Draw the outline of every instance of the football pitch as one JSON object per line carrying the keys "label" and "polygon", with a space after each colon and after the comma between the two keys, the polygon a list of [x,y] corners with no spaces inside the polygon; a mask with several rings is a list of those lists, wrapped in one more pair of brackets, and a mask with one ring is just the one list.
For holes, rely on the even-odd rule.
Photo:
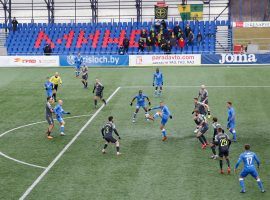
{"label": "football pitch", "polygon": [[[154,89],[152,85],[152,77],[155,67],[135,68],[89,68],[89,89],[83,89],[81,81],[74,77],[74,70],[70,68],[0,68],[0,105],[1,109],[0,122],[0,199],[53,199],[128,200],[203,200],[270,199],[270,164],[269,159],[270,151],[269,126],[270,118],[270,67],[161,67],[164,77],[164,90],[160,98],[154,97]],[[256,181],[249,176],[245,181],[247,194],[240,194],[240,187],[238,181],[238,173],[219,175],[219,161],[210,159],[212,154],[211,149],[202,150],[200,145],[193,132],[195,128],[191,113],[194,107],[193,98],[197,96],[200,84],[205,84],[209,93],[209,103],[213,116],[218,117],[222,125],[226,128],[227,113],[226,102],[231,100],[236,111],[236,128],[238,135],[238,142],[232,144],[230,152],[231,164],[233,168],[245,143],[251,144],[251,150],[256,152],[262,162],[259,173],[267,192],[263,194],[259,191]],[[64,101],[63,109],[72,113],[66,117],[65,136],[60,136],[57,121],[53,132],[54,140],[49,140],[44,136],[48,125],[45,121],[45,92],[43,86],[47,76],[51,76],[58,70],[63,81],[63,86],[59,89],[57,98]],[[132,117],[135,107],[129,105],[132,98],[137,94],[139,89],[149,96],[153,106],[158,105],[162,99],[168,106],[174,118],[167,123],[168,141],[162,142],[159,127],[159,120],[150,123],[144,119],[144,112],[140,111],[136,123],[132,123]],[[120,146],[121,156],[116,156],[115,147],[110,145],[105,156],[101,152],[104,142],[101,135],[100,130],[109,115],[113,115],[116,126],[121,137]],[[98,110],[94,108],[92,91],[95,78],[99,78],[104,85],[104,97],[110,100],[106,106],[102,106],[100,102]],[[206,134],[207,138],[211,140],[213,133],[212,126]]]}

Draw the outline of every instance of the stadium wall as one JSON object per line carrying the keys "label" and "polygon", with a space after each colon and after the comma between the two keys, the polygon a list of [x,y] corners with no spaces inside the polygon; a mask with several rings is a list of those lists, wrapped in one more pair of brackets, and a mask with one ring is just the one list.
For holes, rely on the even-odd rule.
{"label": "stadium wall", "polygon": [[[204,66],[215,65],[219,66],[226,65],[232,65],[236,66],[243,65],[270,65],[270,54],[205,54],[166,54],[164,55],[97,55],[83,56],[85,64],[90,67],[112,67],[155,66]],[[68,56],[0,56],[0,67],[70,67],[74,66],[74,58],[73,54]]]}

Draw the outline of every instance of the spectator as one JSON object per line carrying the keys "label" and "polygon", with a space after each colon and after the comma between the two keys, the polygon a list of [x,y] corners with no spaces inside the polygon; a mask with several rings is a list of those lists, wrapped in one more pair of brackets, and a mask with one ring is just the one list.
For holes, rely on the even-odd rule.
{"label": "spectator", "polygon": [[172,46],[170,41],[167,41],[164,49],[165,54],[171,54],[171,52]]}
{"label": "spectator", "polygon": [[126,36],[123,41],[123,46],[125,53],[128,53],[129,45],[129,40]]}
{"label": "spectator", "polygon": [[202,40],[202,35],[200,31],[197,36],[197,40],[198,46],[201,46]]}
{"label": "spectator", "polygon": [[147,35],[147,33],[145,29],[142,29],[140,36],[141,37],[140,40],[141,38],[144,42],[145,43],[146,43]]}
{"label": "spectator", "polygon": [[14,17],[11,23],[12,23],[13,34],[14,33],[16,32],[14,31],[17,31],[18,20],[17,22],[16,17]]}
{"label": "spectator", "polygon": [[150,38],[152,37],[148,37],[146,41],[146,44],[148,52],[153,51],[155,47],[155,41]]}
{"label": "spectator", "polygon": [[174,33],[174,32],[171,33],[170,42],[172,47],[176,46],[177,44],[177,39]]}
{"label": "spectator", "polygon": [[162,36],[160,43],[161,50],[165,51],[167,42],[164,36]]}
{"label": "spectator", "polygon": [[192,46],[193,45],[194,35],[191,30],[188,36],[188,47],[189,45]]}
{"label": "spectator", "polygon": [[125,53],[125,49],[123,45],[121,45],[118,50],[118,54],[120,55],[124,55]]}
{"label": "spectator", "polygon": [[49,56],[52,54],[52,49],[50,45],[51,44],[46,44],[46,46],[44,48],[44,55]]}
{"label": "spectator", "polygon": [[181,29],[180,30],[179,24],[176,24],[174,28],[173,27],[173,32],[175,36],[178,36],[179,33]]}
{"label": "spectator", "polygon": [[186,37],[188,37],[191,30],[190,26],[189,25],[188,23],[185,28],[185,33]]}
{"label": "spectator", "polygon": [[140,39],[138,44],[139,44],[138,52],[144,52],[144,47],[145,43],[143,39],[142,38]]}
{"label": "spectator", "polygon": [[180,31],[177,36],[177,38],[181,39],[179,38],[185,38],[185,36],[184,32],[180,29]]}
{"label": "spectator", "polygon": [[150,39],[156,38],[156,33],[154,29],[152,28],[149,33],[149,36],[152,38]]}
{"label": "spectator", "polygon": [[158,33],[160,30],[160,28],[161,24],[159,20],[158,19],[155,23],[155,29]]}
{"label": "spectator", "polygon": [[163,29],[163,30],[167,29],[167,26],[165,21],[164,18],[161,22],[161,26]]}
{"label": "spectator", "polygon": [[161,42],[163,35],[162,29],[157,36],[157,41],[159,46],[161,46]]}
{"label": "spectator", "polygon": [[185,41],[183,37],[182,36],[179,40],[179,46],[181,50],[181,52],[182,52],[185,46]]}

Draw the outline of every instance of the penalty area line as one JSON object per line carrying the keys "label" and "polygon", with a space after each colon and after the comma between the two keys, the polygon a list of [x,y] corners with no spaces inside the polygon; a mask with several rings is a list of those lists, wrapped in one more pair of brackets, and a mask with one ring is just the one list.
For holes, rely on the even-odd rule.
{"label": "penalty area line", "polygon": [[[37,185],[46,175],[56,163],[63,155],[76,140],[82,133],[87,127],[95,118],[105,106],[104,103],[93,115],[79,131],[72,139],[62,150],[49,165],[40,175],[28,188],[19,199],[20,200],[24,200],[31,192]],[[107,100],[108,103],[113,97],[121,88],[122,87],[118,87],[110,96]]]}

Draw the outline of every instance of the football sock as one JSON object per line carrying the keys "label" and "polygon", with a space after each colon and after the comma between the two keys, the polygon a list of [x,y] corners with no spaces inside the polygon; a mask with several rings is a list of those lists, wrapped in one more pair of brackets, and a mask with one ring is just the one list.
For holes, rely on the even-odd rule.
{"label": "football sock", "polygon": [[223,160],[220,160],[220,168],[222,171],[223,167]]}
{"label": "football sock", "polygon": [[94,103],[96,107],[97,105],[97,100],[95,98]]}
{"label": "football sock", "polygon": [[243,178],[239,178],[239,181],[242,191],[245,191],[245,187],[244,180]]}
{"label": "football sock", "polygon": [[52,93],[54,94],[52,96],[55,101],[56,99],[56,93]]}
{"label": "football sock", "polygon": [[214,155],[216,155],[216,150],[215,146],[212,146],[211,149]]}
{"label": "football sock", "polygon": [[118,145],[116,148],[117,153],[118,152],[120,151],[120,147]]}
{"label": "football sock", "polygon": [[50,136],[51,132],[50,133],[49,128],[47,131],[47,135]]}
{"label": "football sock", "polygon": [[64,133],[64,125],[61,125],[60,130],[61,133]]}
{"label": "football sock", "polygon": [[226,160],[228,167],[230,167],[230,161],[231,160],[227,159]]}
{"label": "football sock", "polygon": [[106,100],[104,99],[102,99],[102,101],[105,105],[106,104]]}
{"label": "football sock", "polygon": [[204,135],[201,135],[202,138],[205,144],[207,143],[207,141]]}
{"label": "football sock", "polygon": [[236,140],[236,131],[234,129],[230,129],[230,131],[233,135],[233,140]]}
{"label": "football sock", "polygon": [[86,80],[85,85],[85,87],[88,87],[88,82]]}
{"label": "football sock", "polygon": [[264,190],[262,182],[260,179],[257,179],[257,183],[260,189],[260,190]]}
{"label": "football sock", "polygon": [[84,81],[80,81],[82,82],[84,86],[86,86]]}
{"label": "football sock", "polygon": [[106,149],[108,145],[109,144],[104,144],[104,149]]}
{"label": "football sock", "polygon": [[204,144],[204,142],[201,136],[197,138],[200,140],[199,141],[203,144]]}
{"label": "football sock", "polygon": [[163,137],[166,137],[166,130],[164,129],[163,128],[162,133]]}
{"label": "football sock", "polygon": [[210,110],[208,110],[208,115],[211,115]]}
{"label": "football sock", "polygon": [[137,114],[138,113],[134,112],[133,117],[133,119],[135,119]]}

